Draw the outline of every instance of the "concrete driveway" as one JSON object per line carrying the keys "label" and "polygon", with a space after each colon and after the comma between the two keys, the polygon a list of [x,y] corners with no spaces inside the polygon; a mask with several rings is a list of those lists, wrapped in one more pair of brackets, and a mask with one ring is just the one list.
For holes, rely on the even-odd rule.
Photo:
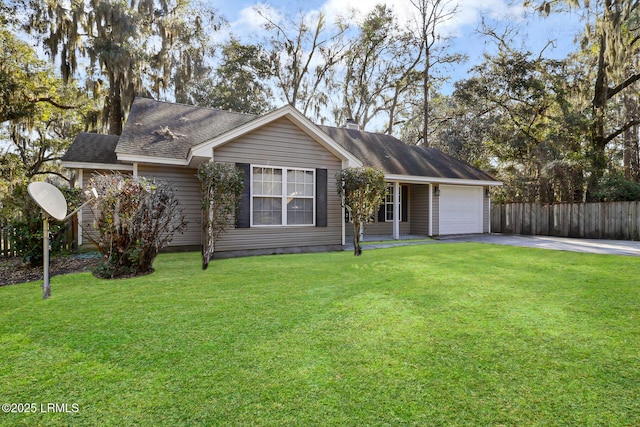
{"label": "concrete driveway", "polygon": [[640,242],[632,241],[569,238],[546,236],[532,236],[497,234],[483,234],[480,235],[441,236],[439,240],[445,242],[475,242],[528,247],[557,250],[602,254],[624,255],[631,256],[640,256]]}

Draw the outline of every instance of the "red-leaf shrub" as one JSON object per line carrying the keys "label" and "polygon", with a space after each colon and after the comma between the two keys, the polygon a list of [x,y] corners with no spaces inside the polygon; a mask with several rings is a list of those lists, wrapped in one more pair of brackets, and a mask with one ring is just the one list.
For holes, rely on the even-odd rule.
{"label": "red-leaf shrub", "polygon": [[152,272],[152,264],[159,251],[168,245],[175,233],[182,233],[186,228],[185,218],[173,191],[168,184],[142,178],[134,178],[117,173],[95,176],[89,181],[88,188],[95,188],[99,196],[92,205],[95,220],[94,227],[99,235],[89,237],[103,255],[103,260],[94,273],[97,277],[110,278],[146,274]]}

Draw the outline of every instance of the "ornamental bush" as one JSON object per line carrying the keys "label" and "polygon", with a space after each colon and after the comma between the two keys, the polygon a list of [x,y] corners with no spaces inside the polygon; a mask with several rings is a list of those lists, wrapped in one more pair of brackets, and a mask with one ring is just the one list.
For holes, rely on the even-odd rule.
{"label": "ornamental bush", "polygon": [[90,205],[94,215],[94,225],[97,235],[88,232],[89,237],[104,257],[94,273],[98,278],[114,278],[147,274],[153,271],[152,264],[160,250],[168,245],[175,233],[183,233],[186,228],[185,218],[172,189],[168,184],[144,178],[133,178],[119,173],[95,176],[88,182],[88,188],[96,188],[99,197]]}
{"label": "ornamental bush", "polygon": [[361,167],[359,168],[347,168],[338,173],[336,177],[338,195],[343,199],[343,204],[349,213],[353,222],[354,234],[354,255],[359,256],[362,252],[360,244],[361,229],[365,223],[371,222],[380,205],[383,201],[386,193],[386,184],[384,178],[384,172],[379,169],[371,167]]}
{"label": "ornamental bush", "polygon": [[203,223],[202,269],[206,270],[215,250],[215,245],[219,237],[234,221],[242,194],[244,186],[244,173],[233,164],[228,163],[208,162],[200,165],[197,176],[201,183],[201,205],[203,212]]}

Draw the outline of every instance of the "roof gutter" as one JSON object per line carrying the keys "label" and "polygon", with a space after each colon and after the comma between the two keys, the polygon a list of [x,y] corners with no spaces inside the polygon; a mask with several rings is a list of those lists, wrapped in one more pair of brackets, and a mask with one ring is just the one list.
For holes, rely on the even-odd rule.
{"label": "roof gutter", "polygon": [[188,166],[189,162],[185,159],[169,158],[160,157],[156,157],[137,155],[131,155],[123,154],[116,152],[117,157],[119,161],[123,161],[135,163],[157,164],[162,165],[184,166]]}
{"label": "roof gutter", "polygon": [[129,164],[112,164],[100,163],[78,162],[62,161],[61,164],[64,167],[70,169],[85,169],[108,170],[133,171],[133,165]]}
{"label": "roof gutter", "polygon": [[398,181],[406,183],[427,184],[440,184],[463,185],[488,186],[502,186],[503,182],[491,180],[483,180],[465,179],[419,176],[414,176],[394,174],[385,174],[385,179],[389,181]]}

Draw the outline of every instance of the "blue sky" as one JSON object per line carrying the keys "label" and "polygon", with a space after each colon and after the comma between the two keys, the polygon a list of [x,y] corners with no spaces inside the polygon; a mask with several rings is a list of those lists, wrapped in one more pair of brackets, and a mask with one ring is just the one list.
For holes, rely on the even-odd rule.
{"label": "blue sky", "polygon": [[[583,25],[575,14],[554,15],[544,18],[531,14],[526,20],[522,20],[522,9],[511,4],[511,0],[457,0],[459,13],[442,27],[443,31],[454,37],[452,43],[452,52],[467,54],[469,60],[447,71],[453,81],[468,77],[467,70],[482,60],[482,53],[494,47],[484,41],[477,32],[483,18],[500,26],[516,26],[522,36],[521,40],[525,48],[537,53],[544,47],[548,40],[554,40],[554,45],[545,50],[546,56],[559,58],[574,50],[573,39],[582,30]],[[354,8],[363,15],[372,9],[377,3],[384,2],[395,10],[400,19],[411,26],[413,8],[409,0],[266,0],[260,2],[254,0],[205,0],[223,14],[230,23],[230,31],[242,40],[249,37],[253,37],[261,31],[259,18],[251,9],[258,3],[266,4],[286,14],[294,14],[298,12],[312,13],[319,10],[323,10],[329,21],[335,16],[346,13],[349,8]]]}

